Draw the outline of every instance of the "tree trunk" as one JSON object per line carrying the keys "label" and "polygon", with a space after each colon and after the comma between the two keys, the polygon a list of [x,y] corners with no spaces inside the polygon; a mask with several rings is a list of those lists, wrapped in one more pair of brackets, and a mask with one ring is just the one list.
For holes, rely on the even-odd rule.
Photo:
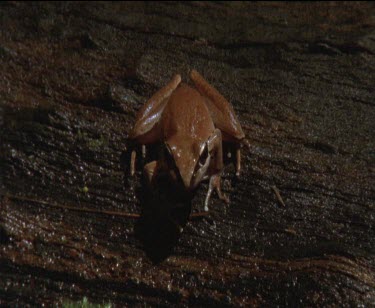
{"label": "tree trunk", "polygon": [[[375,301],[374,237],[375,213],[375,5],[370,2],[330,3],[158,2],[150,3],[2,2],[0,8],[1,187],[0,222],[0,305],[51,305],[83,300],[114,305],[201,306],[211,305],[248,306],[349,306],[372,305]],[[191,200],[180,197],[161,184],[158,193],[146,189],[141,179],[143,161],[139,160],[136,177],[129,178],[129,143],[127,139],[137,111],[151,95],[178,73],[189,83],[188,71],[195,68],[231,102],[250,143],[250,149],[243,148],[243,170],[240,178],[236,178],[233,164],[228,162],[223,175],[223,189],[230,199],[228,206],[214,195],[210,202],[211,215],[189,219],[189,214],[202,212],[208,184],[202,183]],[[157,155],[157,149],[149,148],[146,160]],[[178,208],[165,208],[180,202]],[[115,213],[141,214],[127,216]]]}

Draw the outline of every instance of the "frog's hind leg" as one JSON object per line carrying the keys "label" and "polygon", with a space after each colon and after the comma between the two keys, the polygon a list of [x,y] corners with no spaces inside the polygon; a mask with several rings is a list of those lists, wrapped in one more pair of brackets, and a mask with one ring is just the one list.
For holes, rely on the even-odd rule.
{"label": "frog's hind leg", "polygon": [[236,149],[236,157],[235,161],[236,171],[236,176],[239,177],[241,172],[241,152],[242,146],[246,147],[248,151],[250,149],[250,145],[249,141],[245,138],[244,138],[239,142],[241,143],[235,143]]}
{"label": "frog's hind leg", "polygon": [[[136,167],[135,168],[136,158],[136,153],[137,153],[133,145],[132,153],[131,151],[130,164],[130,172],[131,176],[134,176]],[[147,150],[146,149],[146,145],[144,144],[143,143],[141,148],[142,152],[142,158],[145,159],[146,157]]]}
{"label": "frog's hind leg", "polygon": [[223,149],[223,153],[225,161],[225,164],[233,163],[235,167],[236,176],[239,177],[241,172],[241,153],[242,147],[241,149],[241,145],[242,144],[229,142],[227,141],[228,142],[224,142]]}
{"label": "frog's hind leg", "polygon": [[[177,74],[173,77],[171,81],[153,95],[137,113],[135,124],[129,136],[131,140],[133,140],[142,145],[142,156],[145,156],[145,145],[155,143],[160,140],[160,132],[158,128],[158,124],[160,120],[163,111],[168,102],[169,98],[175,89],[177,88],[181,81],[181,76]],[[131,175],[133,176],[135,172],[136,151],[132,149],[130,168]]]}
{"label": "frog's hind leg", "polygon": [[236,147],[236,176],[238,177],[240,176],[241,168],[241,148],[239,144],[237,144]]}
{"label": "frog's hind leg", "polygon": [[245,137],[244,133],[231,104],[211,85],[195,70],[190,71],[190,77],[194,84],[197,89],[200,93],[205,99],[206,104],[209,110],[215,126],[223,132],[223,140],[228,139],[228,141],[237,142],[241,140]]}
{"label": "frog's hind leg", "polygon": [[132,150],[131,155],[130,168],[130,172],[131,176],[134,176],[135,172],[135,167],[136,155],[136,151],[134,150]]}

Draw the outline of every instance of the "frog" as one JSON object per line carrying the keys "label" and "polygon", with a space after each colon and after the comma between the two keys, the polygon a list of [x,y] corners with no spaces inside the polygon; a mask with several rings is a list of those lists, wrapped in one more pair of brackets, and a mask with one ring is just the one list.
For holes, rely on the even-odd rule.
{"label": "frog", "polygon": [[[131,141],[142,146],[142,154],[146,154],[146,146],[158,143],[162,146],[158,159],[145,164],[143,172],[147,182],[150,186],[156,185],[158,175],[162,174],[167,176],[176,186],[188,193],[194,192],[201,182],[209,180],[209,185],[204,204],[204,211],[209,212],[209,203],[212,192],[216,191],[219,198],[229,204],[229,199],[221,190],[221,177],[224,165],[223,152],[223,142],[234,145],[235,151],[235,163],[236,175],[239,176],[241,171],[241,148],[243,144],[248,145],[244,132],[231,104],[220,94],[218,90],[208,83],[194,68],[189,75],[193,85],[182,82],[181,75],[177,74],[163,87],[154,94],[142,107],[137,113],[134,125],[129,135]],[[133,150],[131,154],[130,173],[134,177],[137,152]]]}

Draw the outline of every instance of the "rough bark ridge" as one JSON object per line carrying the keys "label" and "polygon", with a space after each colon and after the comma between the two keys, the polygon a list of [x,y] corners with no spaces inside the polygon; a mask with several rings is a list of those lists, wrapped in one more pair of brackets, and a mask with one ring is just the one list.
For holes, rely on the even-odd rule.
{"label": "rough bark ridge", "polygon": [[[375,6],[371,3],[208,3],[204,2],[152,3],[39,3],[1,2],[0,9],[1,185],[0,226],[0,305],[51,304],[88,297],[89,301],[98,303],[164,305],[302,306],[331,305],[339,306],[372,305],[375,301],[374,237],[375,163]],[[195,68],[232,103],[252,147],[244,155],[243,176],[237,181],[231,164],[224,172],[224,189],[232,201],[229,206],[214,197],[211,202],[212,216],[187,222],[180,236],[172,224],[155,224],[163,218],[136,220],[117,216],[60,209],[55,204],[95,210],[141,213],[142,197],[147,197],[139,177],[128,182],[126,140],[136,112],[149,97],[176,73],[180,73],[186,82],[190,68]],[[202,210],[207,184],[203,184],[192,201],[192,212]],[[279,191],[285,207],[276,196],[274,187]]]}

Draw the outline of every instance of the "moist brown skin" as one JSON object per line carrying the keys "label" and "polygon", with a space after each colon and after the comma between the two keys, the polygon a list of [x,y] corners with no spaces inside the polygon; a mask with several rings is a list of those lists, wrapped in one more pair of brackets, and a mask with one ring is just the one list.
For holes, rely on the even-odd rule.
{"label": "moist brown skin", "polygon": [[[212,192],[215,188],[220,198],[228,202],[228,198],[221,192],[220,177],[223,167],[223,152],[222,147],[223,135],[225,140],[239,145],[244,139],[244,133],[230,103],[196,71],[192,69],[190,76],[194,83],[195,88],[181,82],[181,75],[176,75],[171,81],[152,96],[141,109],[137,115],[135,124],[131,134],[132,139],[143,145],[160,142],[165,146],[166,154],[159,157],[159,162],[152,161],[144,167],[144,172],[151,185],[160,172],[168,174],[170,178],[189,192],[196,188],[204,180],[209,179],[209,187],[205,202],[205,210],[208,211],[208,204]],[[131,157],[131,175],[135,170],[135,150]],[[237,151],[237,175],[240,171],[240,150],[238,146]]]}

